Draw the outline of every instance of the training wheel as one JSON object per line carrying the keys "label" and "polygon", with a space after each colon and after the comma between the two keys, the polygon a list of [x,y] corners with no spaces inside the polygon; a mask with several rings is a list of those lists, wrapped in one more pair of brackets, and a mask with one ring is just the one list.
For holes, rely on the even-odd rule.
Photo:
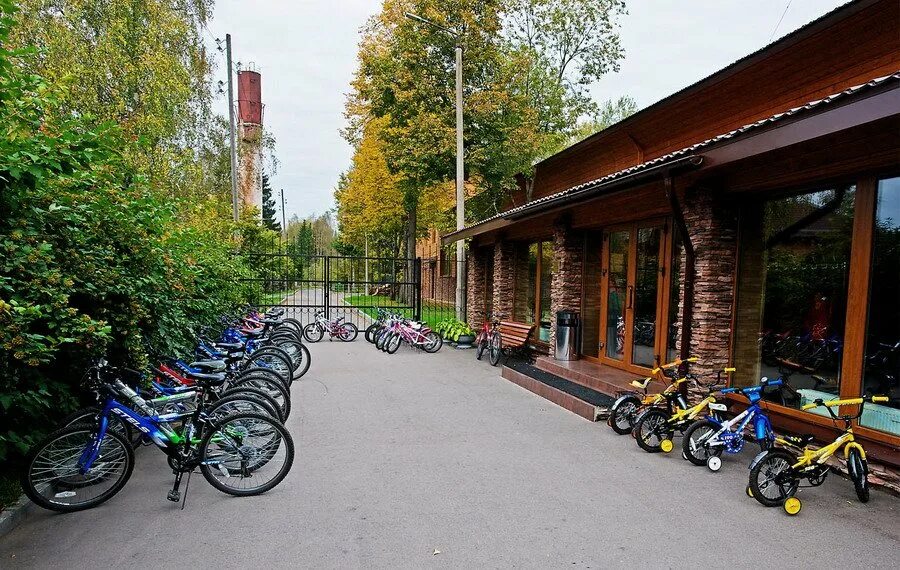
{"label": "training wheel", "polygon": [[748,484],[745,490],[745,491],[748,497],[754,498],[753,497],[753,493],[751,488]]}
{"label": "training wheel", "polygon": [[798,498],[794,497],[790,497],[784,501],[783,506],[784,511],[789,515],[793,516],[799,513],[802,507],[802,503]]}
{"label": "training wheel", "polygon": [[673,441],[669,439],[665,439],[660,442],[660,447],[663,452],[668,453],[672,451],[674,447]]}
{"label": "training wheel", "polygon": [[707,459],[707,466],[711,471],[716,472],[721,468],[722,463],[720,458],[716,456],[712,456]]}

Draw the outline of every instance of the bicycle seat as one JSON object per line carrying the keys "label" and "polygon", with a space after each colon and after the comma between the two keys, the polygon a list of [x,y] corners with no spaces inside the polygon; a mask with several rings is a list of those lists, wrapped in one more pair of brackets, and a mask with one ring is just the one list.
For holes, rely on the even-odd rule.
{"label": "bicycle seat", "polygon": [[218,386],[224,383],[226,379],[226,375],[224,372],[214,373],[203,373],[187,372],[186,375],[191,379],[203,385],[212,386]]}
{"label": "bicycle seat", "polygon": [[814,441],[814,436],[810,434],[801,434],[796,436],[785,436],[784,439],[790,443],[798,446],[799,447],[803,447],[808,445]]}
{"label": "bicycle seat", "polygon": [[244,343],[240,342],[218,342],[213,344],[217,348],[228,350],[240,350],[244,348]]}
{"label": "bicycle seat", "polygon": [[203,360],[190,363],[189,367],[201,369],[205,373],[212,373],[221,372],[226,369],[226,362],[223,360]]}

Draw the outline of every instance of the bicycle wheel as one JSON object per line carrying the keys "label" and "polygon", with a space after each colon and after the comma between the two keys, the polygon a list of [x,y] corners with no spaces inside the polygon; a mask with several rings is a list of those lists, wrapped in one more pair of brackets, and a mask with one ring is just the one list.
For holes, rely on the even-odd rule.
{"label": "bicycle wheel", "polygon": [[283,423],[286,419],[282,414],[281,406],[279,404],[271,395],[260,389],[252,387],[248,385],[232,387],[218,395],[218,399],[223,399],[234,394],[246,394],[261,399],[278,413],[277,418]]}
{"label": "bicycle wheel", "polygon": [[246,393],[233,393],[225,397],[218,399],[207,408],[207,412],[212,419],[220,419],[230,415],[245,412],[259,413],[268,416],[281,422],[280,410],[277,406],[273,406],[262,399],[248,392]]}
{"label": "bicycle wheel", "polygon": [[662,410],[652,409],[641,415],[634,428],[637,443],[640,448],[650,453],[656,453],[662,451],[661,442],[667,439],[671,440],[675,432],[667,428],[668,414]]}
{"label": "bicycle wheel", "polygon": [[309,342],[313,343],[318,342],[323,338],[324,332],[322,328],[316,323],[310,323],[303,328],[303,335],[305,339]]}
{"label": "bicycle wheel", "polygon": [[389,354],[394,354],[398,349],[400,345],[402,340],[401,336],[397,333],[393,333],[390,337],[385,343],[385,351]]}
{"label": "bicycle wheel", "polygon": [[490,352],[489,361],[492,366],[496,366],[499,362],[502,352],[502,340],[499,332],[495,332],[491,337],[490,344]]}
{"label": "bicycle wheel", "polygon": [[684,457],[689,460],[692,464],[699,466],[706,465],[708,458],[714,456],[718,457],[722,455],[723,447],[721,446],[710,447],[706,445],[715,433],[720,429],[718,425],[711,421],[707,420],[698,420],[692,424],[685,432],[682,442]]}
{"label": "bicycle wheel", "polygon": [[487,347],[488,343],[486,337],[480,336],[480,340],[476,343],[476,353],[475,351],[476,360],[480,361],[483,354]]}
{"label": "bicycle wheel", "polygon": [[291,403],[289,394],[281,382],[273,380],[271,378],[260,376],[249,375],[247,376],[242,376],[233,383],[232,387],[248,386],[262,390],[276,401],[281,411],[281,415],[285,420],[289,417],[291,409]]}
{"label": "bicycle wheel", "polygon": [[23,491],[33,502],[46,509],[62,512],[71,512],[91,508],[104,502],[119,492],[129,479],[134,467],[134,452],[129,441],[114,430],[108,430],[99,445],[98,457],[87,472],[82,473],[80,467],[81,457],[89,447],[95,445],[97,426],[88,424],[67,425],[50,434],[30,451],[26,458],[26,468],[21,481]]}
{"label": "bicycle wheel", "polygon": [[428,353],[434,353],[438,352],[441,348],[443,343],[443,338],[439,335],[433,331],[426,334],[426,338],[429,340],[423,345],[423,350]]}
{"label": "bicycle wheel", "polygon": [[797,461],[792,454],[783,449],[777,448],[767,451],[763,457],[757,461],[750,472],[749,483],[752,496],[759,502],[768,507],[781,506],[785,500],[793,496],[799,486],[799,479],[792,473],[791,466]]}
{"label": "bicycle wheel", "polygon": [[306,346],[299,342],[295,341],[283,341],[278,346],[290,357],[293,369],[293,377],[295,380],[300,378],[308,371],[311,361],[309,350]]}
{"label": "bicycle wheel", "polygon": [[340,340],[344,342],[351,342],[357,338],[358,334],[358,329],[354,323],[346,322],[341,324],[338,328],[337,335]]}
{"label": "bicycle wheel", "polygon": [[241,366],[245,370],[251,366],[255,366],[272,370],[276,373],[284,380],[286,388],[289,388],[293,378],[293,366],[289,356],[285,355],[283,351],[279,350],[275,353],[275,349],[267,347],[256,352]]}
{"label": "bicycle wheel", "polygon": [[291,436],[282,424],[265,415],[250,413],[241,413],[227,417],[213,425],[204,436],[200,447],[201,471],[208,482],[218,490],[236,496],[252,496],[268,491],[280,483],[288,474],[292,466],[294,454],[294,446]]}
{"label": "bicycle wheel", "polygon": [[637,412],[640,406],[640,402],[635,398],[628,398],[620,403],[619,406],[612,410],[609,418],[608,423],[615,433],[622,435],[630,433],[633,429]]}
{"label": "bicycle wheel", "polygon": [[854,448],[850,450],[847,461],[848,472],[853,483],[855,490],[860,502],[865,503],[869,501],[870,496],[867,476],[868,476],[867,460],[863,459],[858,449]]}
{"label": "bicycle wheel", "polygon": [[291,318],[284,318],[281,322],[276,330],[279,331],[287,329],[302,334],[303,326],[297,319]]}
{"label": "bicycle wheel", "polygon": [[386,342],[392,333],[389,329],[384,329],[379,335],[376,341],[376,348],[383,351]]}
{"label": "bicycle wheel", "polygon": [[375,335],[381,326],[377,323],[372,323],[365,329],[364,333],[364,337],[367,342],[371,344],[375,343]]}

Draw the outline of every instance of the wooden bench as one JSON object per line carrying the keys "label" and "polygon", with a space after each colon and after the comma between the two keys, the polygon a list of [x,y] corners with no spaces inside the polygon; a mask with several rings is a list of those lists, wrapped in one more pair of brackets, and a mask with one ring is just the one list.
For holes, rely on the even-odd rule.
{"label": "wooden bench", "polygon": [[[498,328],[501,339],[501,353],[505,354],[508,360],[511,353],[527,349],[527,341],[536,326],[513,321],[501,321]],[[492,357],[491,364],[496,365],[499,361],[499,354],[495,362]]]}

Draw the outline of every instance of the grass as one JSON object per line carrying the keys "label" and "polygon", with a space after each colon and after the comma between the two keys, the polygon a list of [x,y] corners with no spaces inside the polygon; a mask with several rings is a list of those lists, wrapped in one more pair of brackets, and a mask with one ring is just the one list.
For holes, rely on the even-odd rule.
{"label": "grass", "polygon": [[[377,308],[360,308],[360,306],[385,308],[399,307],[405,305],[386,296],[370,295],[355,295],[346,297],[344,300],[348,305],[356,307],[361,311],[374,319],[377,315]],[[455,316],[454,306],[423,300],[422,305],[422,320],[426,322],[432,329],[437,323]],[[400,312],[410,318],[414,315],[412,309],[401,309]]]}

